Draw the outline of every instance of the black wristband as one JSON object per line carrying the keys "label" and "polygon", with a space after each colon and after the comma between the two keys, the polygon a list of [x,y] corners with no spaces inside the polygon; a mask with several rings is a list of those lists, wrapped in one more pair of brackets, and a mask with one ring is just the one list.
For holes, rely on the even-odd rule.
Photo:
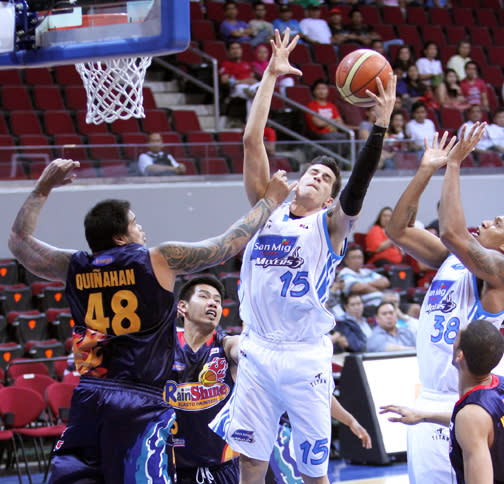
{"label": "black wristband", "polygon": [[355,216],[360,212],[364,198],[371,180],[378,166],[383,146],[383,142],[386,128],[374,124],[372,130],[369,136],[359,154],[349,179],[340,196],[340,204],[345,214],[349,216]]}

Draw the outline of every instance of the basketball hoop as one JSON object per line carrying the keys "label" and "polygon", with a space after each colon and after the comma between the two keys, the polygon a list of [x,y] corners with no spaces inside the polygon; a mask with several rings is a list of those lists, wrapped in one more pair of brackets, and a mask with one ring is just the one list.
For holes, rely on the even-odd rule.
{"label": "basketball hoop", "polygon": [[76,68],[82,79],[87,95],[87,108],[86,123],[99,124],[103,122],[110,123],[118,119],[126,120],[132,117],[141,118],[145,117],[143,106],[143,85],[147,68],[151,65],[152,57],[135,57],[133,58],[115,58],[76,64]]}

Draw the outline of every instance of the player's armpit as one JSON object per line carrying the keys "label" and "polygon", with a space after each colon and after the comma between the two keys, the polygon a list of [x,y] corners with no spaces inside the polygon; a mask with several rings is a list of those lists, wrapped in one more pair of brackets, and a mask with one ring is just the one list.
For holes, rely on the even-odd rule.
{"label": "player's armpit", "polygon": [[354,225],[357,220],[359,215],[353,216],[349,216],[344,213],[338,200],[335,204],[330,207],[327,212],[327,226],[333,250],[337,254],[341,253],[343,242],[353,229]]}

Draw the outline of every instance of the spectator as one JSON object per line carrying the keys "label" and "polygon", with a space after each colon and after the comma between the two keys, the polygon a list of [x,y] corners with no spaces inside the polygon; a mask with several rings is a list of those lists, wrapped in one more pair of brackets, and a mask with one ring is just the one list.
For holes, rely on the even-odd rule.
{"label": "spectator", "polygon": [[[268,46],[264,44],[260,44],[260,45],[256,47],[255,55],[255,59],[252,64],[254,74],[259,81],[261,80],[264,72],[269,62],[270,54],[270,50]],[[294,81],[292,77],[286,76],[279,76],[277,81],[279,88],[281,94],[286,95],[286,88],[294,85]]]}
{"label": "spectator", "polygon": [[258,79],[254,74],[252,64],[242,60],[242,48],[239,42],[233,41],[228,44],[228,60],[224,61],[219,69],[220,81],[221,85],[229,88],[229,94],[231,98],[241,98],[247,100],[247,113],[252,100],[259,85]]}
{"label": "spectator", "polygon": [[412,119],[406,124],[406,133],[410,141],[409,149],[417,154],[418,161],[420,161],[425,150],[424,140],[426,137],[431,146],[436,131],[434,123],[429,119],[427,117],[427,107],[422,101],[416,101],[412,107]]}
{"label": "spectator", "polygon": [[249,22],[250,27],[252,27],[253,31],[253,38],[250,43],[255,46],[268,41],[273,38],[274,33],[274,29],[273,24],[265,20],[266,13],[266,8],[265,4],[261,1],[256,1],[254,4],[254,12],[255,18]]}
{"label": "spectator", "polygon": [[377,39],[381,39],[380,35],[372,29],[372,27],[364,23],[362,14],[358,8],[359,7],[353,7],[349,13],[350,23],[346,25],[346,29],[347,35],[344,42],[351,43],[356,43],[365,46],[369,46],[372,40]]}
{"label": "spectator", "polygon": [[346,40],[347,34],[346,29],[342,22],[343,16],[342,12],[339,8],[335,7],[330,10],[327,22],[331,33],[331,42],[334,46],[338,46]]}
{"label": "spectator", "polygon": [[367,140],[368,137],[376,120],[376,114],[374,106],[370,106],[372,107],[367,107],[365,111],[366,119],[361,122],[359,126],[358,134],[359,140]]}
{"label": "spectator", "polygon": [[403,259],[402,251],[386,236],[385,229],[391,217],[392,211],[391,207],[383,207],[380,211],[372,227],[366,235],[366,251],[368,255],[368,262],[380,267],[386,264],[400,264]]}
{"label": "spectator", "polygon": [[404,140],[406,139],[404,115],[402,111],[394,111],[391,116],[390,124],[385,135],[384,143],[382,151],[382,156],[380,162],[380,167],[386,169],[396,169],[395,158],[395,153],[406,151],[407,144]]}
{"label": "spectator", "polygon": [[328,23],[323,19],[321,17],[321,10],[319,4],[309,5],[307,9],[308,17],[301,20],[300,25],[304,35],[303,39],[312,44],[320,43],[321,44],[331,44],[331,34]]}
{"label": "spectator", "polygon": [[371,41],[369,48],[379,53],[385,57],[387,57],[387,54],[385,48],[384,43],[380,38],[376,38]]}
{"label": "spectator", "polygon": [[299,23],[296,19],[292,19],[292,12],[291,7],[287,4],[281,4],[279,7],[279,18],[274,20],[273,24],[274,28],[278,30],[282,37],[287,27],[290,29],[290,33],[291,37],[298,35],[300,36],[300,42],[302,43],[304,36]]}
{"label": "spectator", "polygon": [[420,311],[420,305],[416,303],[408,304],[407,307],[406,313],[402,311],[400,303],[400,294],[396,291],[392,289],[389,289],[385,291],[384,290],[382,302],[387,302],[393,304],[396,310],[397,316],[397,328],[407,328],[416,336],[418,325],[418,318],[412,315],[418,315]]}
{"label": "spectator", "polygon": [[466,39],[461,39],[457,44],[456,51],[455,55],[451,56],[447,63],[447,68],[454,70],[457,76],[459,82],[466,78],[465,66],[467,62],[471,60],[470,56],[471,50],[471,42]]}
{"label": "spectator", "polygon": [[417,66],[414,64],[408,67],[405,77],[398,79],[396,89],[397,97],[401,99],[403,108],[410,112],[413,104],[426,96],[430,88],[422,82],[420,78]]}
{"label": "spectator", "polygon": [[346,295],[353,293],[361,295],[365,307],[364,316],[373,316],[376,306],[381,302],[383,295],[382,291],[390,286],[390,282],[387,278],[368,268],[364,268],[364,255],[362,250],[358,245],[348,247],[344,260],[345,267],[339,272],[339,277],[345,284],[343,292]]}
{"label": "spectator", "polygon": [[[473,104],[467,109],[466,113],[466,117],[468,121],[461,126],[458,131],[458,137],[461,137],[462,128],[466,125],[466,131],[465,133],[466,137],[473,125],[478,122],[483,122],[483,112],[481,106],[477,104]],[[494,143],[489,134],[488,128],[487,126],[482,137],[475,147],[473,152],[477,158],[480,153],[485,152],[493,148]]]}
{"label": "spectator", "polygon": [[158,133],[151,133],[149,136],[148,145],[149,151],[145,153],[140,154],[138,161],[138,169],[141,175],[146,176],[179,175],[185,174],[186,170],[185,165],[178,163],[172,155],[163,151],[163,143],[161,135]]}
{"label": "spectator", "polygon": [[465,79],[460,82],[460,86],[462,94],[470,105],[477,104],[487,111],[489,108],[489,104],[486,83],[479,76],[479,67],[477,63],[471,60],[465,64],[465,71],[466,75]]}
{"label": "spectator", "polygon": [[368,323],[366,318],[363,317],[364,308],[364,304],[360,295],[351,293],[347,296],[344,296],[343,301],[344,314],[339,318],[337,318],[335,330],[330,336],[333,343],[334,353],[337,353],[345,351],[350,352],[364,352],[366,348],[367,337],[372,333],[372,328]]}
{"label": "spectator", "polygon": [[254,33],[252,27],[246,22],[238,19],[238,8],[236,2],[229,0],[223,6],[225,19],[222,22],[220,26],[220,34],[222,39],[226,42],[236,41],[237,42],[250,42]]}
{"label": "spectator", "polygon": [[493,116],[493,123],[487,127],[487,131],[491,139],[493,144],[492,149],[501,153],[504,153],[504,108],[498,108],[495,112]]}
{"label": "spectator", "polygon": [[[331,125],[328,122],[313,115],[307,114],[305,116],[307,127],[308,136],[313,139],[328,141],[336,141],[337,143],[328,147],[344,157],[348,157],[350,145],[346,142],[348,137],[343,133],[339,132]],[[325,118],[339,124],[344,125],[343,120],[336,106],[332,103],[328,101],[329,89],[327,82],[319,78],[312,86],[312,92],[314,99],[307,106],[307,108],[318,113]]]}
{"label": "spectator", "polygon": [[406,77],[408,69],[411,65],[416,65],[414,55],[411,46],[407,45],[403,45],[398,49],[397,54],[395,60],[392,65],[394,71],[398,78],[398,80]]}
{"label": "spectator", "polygon": [[443,70],[441,62],[438,57],[439,51],[437,44],[431,40],[425,43],[422,53],[424,54],[416,62],[420,77],[420,78],[426,85],[430,86],[434,89],[439,86],[443,79]]}
{"label": "spectator", "polygon": [[445,72],[444,81],[439,86],[436,92],[438,102],[441,108],[442,107],[456,108],[462,111],[467,109],[469,105],[462,93],[462,91],[455,70],[451,69],[447,69]]}
{"label": "spectator", "polygon": [[381,302],[377,308],[376,317],[377,326],[374,327],[372,333],[367,340],[367,351],[372,352],[376,352],[395,351],[415,349],[415,336],[408,328],[397,328],[397,314],[394,304],[387,302]]}

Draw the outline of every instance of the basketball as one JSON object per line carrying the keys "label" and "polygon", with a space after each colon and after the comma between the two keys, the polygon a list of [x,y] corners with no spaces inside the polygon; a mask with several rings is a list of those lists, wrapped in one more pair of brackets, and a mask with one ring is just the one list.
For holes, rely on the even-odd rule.
{"label": "basketball", "polygon": [[389,73],[393,71],[386,58],[376,51],[368,49],[358,49],[345,56],[339,64],[336,71],[335,78],[336,87],[344,100],[354,105],[361,107],[369,107],[375,105],[375,100],[366,94],[366,90],[369,90],[375,94],[378,94],[378,87],[375,79],[380,76],[384,89],[387,85]]}

